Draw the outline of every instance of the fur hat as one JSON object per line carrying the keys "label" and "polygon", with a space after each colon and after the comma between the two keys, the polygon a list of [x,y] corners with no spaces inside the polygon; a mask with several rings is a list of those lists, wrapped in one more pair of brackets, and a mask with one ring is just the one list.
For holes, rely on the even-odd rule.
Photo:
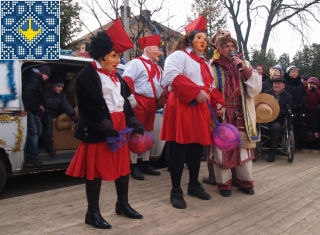
{"label": "fur hat", "polygon": [[255,107],[256,113],[256,122],[261,123],[266,123],[274,121],[278,116],[280,111],[280,107],[277,101],[272,95],[264,93],[261,93],[255,97],[254,98]]}

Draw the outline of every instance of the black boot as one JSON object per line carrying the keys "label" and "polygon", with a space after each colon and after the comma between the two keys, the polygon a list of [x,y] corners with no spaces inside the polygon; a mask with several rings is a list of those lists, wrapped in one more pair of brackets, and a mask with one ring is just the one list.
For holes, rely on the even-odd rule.
{"label": "black boot", "polygon": [[142,165],[141,169],[142,173],[152,175],[159,175],[162,174],[158,171],[155,171],[151,166],[149,161],[142,161]]}
{"label": "black boot", "polygon": [[136,164],[131,164],[131,175],[134,179],[139,180],[144,180],[144,177],[138,166],[137,162]]}
{"label": "black boot", "polygon": [[129,204],[128,201],[128,191],[129,181],[129,177],[128,175],[126,176],[122,176],[115,181],[115,185],[117,194],[117,200],[115,210],[117,214],[124,214],[126,217],[134,219],[141,219],[143,216],[132,208]]}
{"label": "black boot", "polygon": [[269,155],[267,159],[268,162],[274,162],[275,160],[275,154],[276,156],[275,151],[271,150],[269,153]]}
{"label": "black boot", "polygon": [[85,223],[90,225],[96,228],[105,229],[110,229],[111,225],[103,219],[103,218],[100,213],[99,208],[99,200],[101,184],[101,179],[95,179],[93,180],[87,180],[86,183],[86,192],[88,204],[88,210],[86,214],[85,221]]}

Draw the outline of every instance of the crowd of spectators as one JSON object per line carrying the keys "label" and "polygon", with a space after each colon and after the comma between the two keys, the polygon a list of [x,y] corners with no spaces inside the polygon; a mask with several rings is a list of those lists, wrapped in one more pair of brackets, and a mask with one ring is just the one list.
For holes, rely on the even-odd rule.
{"label": "crowd of spectators", "polygon": [[277,79],[281,78],[285,83],[285,90],[292,95],[293,98],[291,107],[293,112],[293,127],[295,139],[295,146],[297,150],[304,148],[315,149],[320,149],[319,133],[320,129],[320,83],[318,78],[313,76],[301,75],[299,73],[299,68],[293,65],[283,70],[280,64],[270,67],[268,71],[264,65],[259,64],[255,68],[262,76],[263,87],[261,92],[265,93],[269,90],[272,89],[273,79]]}

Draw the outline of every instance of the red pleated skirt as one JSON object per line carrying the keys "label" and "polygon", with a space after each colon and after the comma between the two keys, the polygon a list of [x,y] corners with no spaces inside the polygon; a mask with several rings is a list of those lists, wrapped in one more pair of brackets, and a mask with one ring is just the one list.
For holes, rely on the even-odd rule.
{"label": "red pleated skirt", "polygon": [[136,94],[135,97],[138,103],[138,105],[137,107],[133,109],[135,116],[140,122],[142,124],[146,131],[153,131],[154,127],[155,116],[156,108],[156,102],[154,98],[151,98]]}
{"label": "red pleated skirt", "polygon": [[[92,143],[81,142],[78,147],[67,169],[66,174],[73,177],[78,177],[85,178],[88,180],[92,180],[95,178],[100,178],[107,181],[113,181],[121,176],[125,176],[130,174],[130,155],[129,151],[128,144],[125,144],[119,148],[116,152],[111,152],[106,142],[102,142]],[[123,112],[118,112],[116,113],[111,113],[111,117],[114,128],[119,131],[125,128],[126,126],[125,116]]]}

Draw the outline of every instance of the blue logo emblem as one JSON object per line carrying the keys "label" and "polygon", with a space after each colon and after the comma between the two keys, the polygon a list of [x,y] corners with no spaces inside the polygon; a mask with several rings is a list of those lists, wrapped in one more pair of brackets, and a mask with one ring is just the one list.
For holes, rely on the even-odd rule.
{"label": "blue logo emblem", "polygon": [[52,60],[59,59],[60,37],[60,23],[59,19],[60,15],[59,1],[47,1],[43,0],[39,1],[30,1],[26,0],[24,1],[1,1],[1,18],[0,59],[4,60],[19,59],[37,60],[40,59]]}

